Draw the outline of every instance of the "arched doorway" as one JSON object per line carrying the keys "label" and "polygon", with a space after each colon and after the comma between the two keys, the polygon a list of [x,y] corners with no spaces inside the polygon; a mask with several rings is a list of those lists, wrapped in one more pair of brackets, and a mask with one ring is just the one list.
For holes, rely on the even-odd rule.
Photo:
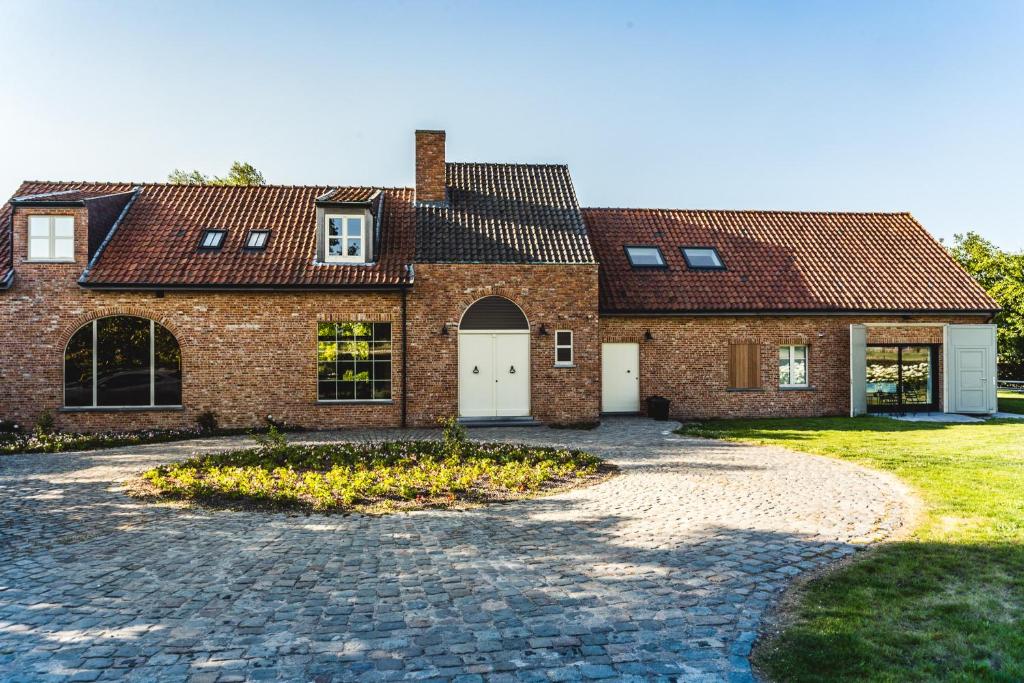
{"label": "arched doorway", "polygon": [[500,296],[488,296],[477,301],[468,308],[460,321],[459,334],[459,416],[470,418],[525,417],[530,415],[530,336],[528,320],[522,310],[512,301]]}

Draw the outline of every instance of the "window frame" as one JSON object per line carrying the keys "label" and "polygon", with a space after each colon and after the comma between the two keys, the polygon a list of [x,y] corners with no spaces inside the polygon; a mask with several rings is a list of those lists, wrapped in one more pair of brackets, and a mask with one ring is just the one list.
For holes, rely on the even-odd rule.
{"label": "window frame", "polygon": [[[709,271],[726,270],[725,263],[716,247],[712,246],[706,246],[692,245],[690,246],[681,246],[680,250],[688,269],[700,271]],[[707,266],[693,265],[687,252],[689,250],[694,250],[711,251],[718,263],[716,266]]]}
{"label": "window frame", "polygon": [[[269,243],[272,231],[269,229],[251,229],[247,234],[245,243],[242,249],[249,251],[262,251],[266,249]],[[252,245],[251,242],[256,235],[265,235],[261,245],[257,246]]]}
{"label": "window frame", "polygon": [[[75,253],[76,231],[75,218],[74,214],[28,214],[26,224],[26,261],[34,263],[73,263],[75,259]],[[56,237],[56,221],[59,217],[71,220],[71,237]],[[32,236],[32,225],[33,219],[47,219],[47,235],[43,238]],[[47,256],[33,256],[32,249],[33,240],[47,239]],[[56,246],[58,241],[71,241],[71,257],[56,257]]]}
{"label": "window frame", "polygon": [[[555,358],[554,367],[574,367],[575,362],[574,349],[574,336],[572,330],[561,329],[563,330],[555,330],[554,335]],[[558,352],[562,349],[569,349],[569,361],[560,361],[558,357]],[[559,334],[569,334],[569,339],[568,344],[559,344],[558,338]]]}
{"label": "window frame", "polygon": [[[115,316],[97,317],[74,331],[64,346],[62,360],[62,402],[61,411],[67,412],[84,411],[134,411],[157,410],[183,410],[184,384],[184,371],[181,359],[181,346],[176,336],[169,330],[161,325],[171,336],[178,346],[178,359],[182,396],[182,400],[177,404],[159,404],[155,403],[156,389],[156,321],[142,316]],[[99,405],[98,386],[99,382],[98,371],[98,321],[112,317],[125,317],[142,319],[149,323],[149,405]],[[67,405],[67,347],[78,333],[87,326],[91,329],[91,382],[92,386],[91,405],[77,406]]]}
{"label": "window frame", "polygon": [[[315,353],[316,373],[315,379],[316,389],[316,404],[390,404],[394,402],[394,357],[395,353],[394,340],[395,324],[390,320],[367,321],[351,320],[330,320],[317,322],[316,345]],[[320,344],[319,327],[322,323],[336,326],[347,324],[351,325],[360,324],[370,326],[370,344],[375,343],[375,325],[388,325],[391,331],[388,338],[389,351],[388,355],[389,373],[387,379],[389,397],[385,398],[372,398],[373,384],[384,380],[376,378],[376,372],[370,382],[371,398],[356,398],[354,390],[352,399],[339,399],[321,398],[320,389],[321,382],[330,380],[322,380],[320,376]],[[371,363],[386,362],[376,357]],[[338,345],[343,343],[336,339],[334,343]],[[338,379],[332,380],[337,385]]]}
{"label": "window frame", "polygon": [[[212,229],[204,229],[201,233],[198,246],[198,250],[211,252],[220,250],[225,246],[228,229]],[[215,246],[206,246],[207,237],[214,234],[219,234],[220,238],[218,242]]]}
{"label": "window frame", "polygon": [[[667,269],[668,267],[664,254],[659,246],[653,245],[625,244],[623,248],[630,266],[635,269]],[[652,249],[657,253],[660,263],[658,264],[639,264],[634,262],[632,254],[630,252],[631,249]]]}
{"label": "window frame", "polygon": [[[788,383],[783,383],[781,377],[781,369],[780,367],[779,389],[805,389],[810,387],[809,344],[780,344],[777,351],[780,352],[784,349],[788,349],[788,358],[789,376],[791,381]],[[794,353],[797,348],[804,349],[804,383],[792,383],[793,374],[792,369],[794,361]],[[777,356],[777,362],[782,359]]]}
{"label": "window frame", "polygon": [[[347,213],[339,212],[329,213],[325,212],[322,229],[324,252],[324,262],[331,263],[368,263],[367,244],[367,220],[365,214],[351,212]],[[341,240],[344,248],[349,239],[353,239],[347,233],[349,219],[358,219],[360,223],[360,230],[359,241],[361,254],[357,256],[350,256],[344,253],[340,255],[331,255],[330,250],[331,240]],[[332,218],[338,218],[342,220],[342,236],[333,238],[329,233],[330,222]]]}

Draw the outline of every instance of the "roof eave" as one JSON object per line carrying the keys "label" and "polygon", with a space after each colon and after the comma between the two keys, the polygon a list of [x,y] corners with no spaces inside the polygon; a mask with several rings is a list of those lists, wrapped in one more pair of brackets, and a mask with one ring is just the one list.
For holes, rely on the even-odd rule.
{"label": "roof eave", "polygon": [[770,315],[840,315],[845,316],[868,315],[898,315],[902,316],[925,315],[996,315],[1001,309],[974,309],[952,308],[920,309],[859,309],[837,308],[741,309],[613,309],[601,307],[599,313],[606,316],[747,316]]}

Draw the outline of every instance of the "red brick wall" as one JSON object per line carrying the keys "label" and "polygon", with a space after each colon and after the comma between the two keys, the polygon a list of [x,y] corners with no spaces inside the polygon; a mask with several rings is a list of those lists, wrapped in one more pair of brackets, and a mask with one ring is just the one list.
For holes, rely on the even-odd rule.
{"label": "red brick wall", "polygon": [[445,131],[417,130],[415,134],[415,163],[416,185],[416,201],[434,202],[446,200],[445,155]]}
{"label": "red brick wall", "polygon": [[[691,317],[602,317],[601,342],[639,342],[641,370],[640,387],[642,404],[649,395],[662,395],[672,400],[671,416],[681,419],[837,415],[849,414],[849,325],[854,322],[904,322],[902,317],[798,316]],[[757,341],[761,346],[762,389],[753,391],[729,391],[727,375],[729,343],[734,341]],[[809,348],[809,389],[780,389],[778,385],[778,347],[787,344],[806,344]],[[941,343],[941,328],[901,327],[897,328],[869,328],[869,342]],[[985,322],[980,317],[917,317],[905,322]],[[643,340],[646,330],[651,331],[652,341]],[[942,387],[940,374],[935,386]]]}
{"label": "red brick wall", "polygon": [[[545,422],[562,423],[597,420],[600,392],[596,266],[536,265],[463,265],[417,264],[415,285],[409,298],[409,419],[411,424],[430,425],[440,417],[457,415],[458,409],[458,324],[464,311],[477,299],[491,295],[503,295],[516,303],[524,310],[531,327],[531,388],[533,417]],[[554,368],[554,332],[557,328],[574,331],[575,368]],[[444,324],[452,324],[448,336],[441,336],[440,331]],[[541,336],[537,332],[543,323],[549,335]]]}

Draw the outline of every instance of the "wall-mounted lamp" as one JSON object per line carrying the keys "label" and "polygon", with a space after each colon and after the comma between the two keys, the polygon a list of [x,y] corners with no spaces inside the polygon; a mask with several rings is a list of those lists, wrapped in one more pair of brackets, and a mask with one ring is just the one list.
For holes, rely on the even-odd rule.
{"label": "wall-mounted lamp", "polygon": [[443,323],[440,332],[441,337],[442,336],[447,336],[449,335],[448,328],[446,323]]}
{"label": "wall-mounted lamp", "polygon": [[546,336],[549,334],[548,333],[545,326],[542,322],[538,330],[538,335],[541,336]]}
{"label": "wall-mounted lamp", "polygon": [[650,330],[649,329],[645,332],[644,336],[644,340],[647,341],[651,341],[654,339],[652,334]]}

